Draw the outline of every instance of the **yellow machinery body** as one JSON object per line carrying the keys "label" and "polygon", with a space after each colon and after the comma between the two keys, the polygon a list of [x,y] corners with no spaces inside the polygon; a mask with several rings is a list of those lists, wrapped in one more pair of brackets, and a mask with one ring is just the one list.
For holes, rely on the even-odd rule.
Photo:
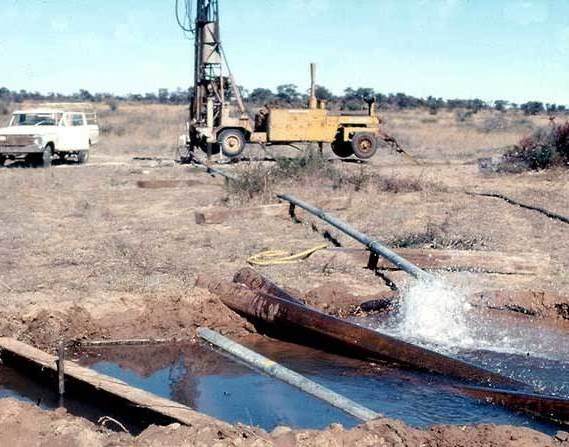
{"label": "yellow machinery body", "polygon": [[330,143],[338,139],[349,141],[351,135],[357,132],[365,132],[378,133],[379,129],[379,120],[377,116],[362,115],[356,116],[349,116],[332,113],[324,109],[270,109],[267,126],[267,141],[275,143],[280,142],[321,142]]}

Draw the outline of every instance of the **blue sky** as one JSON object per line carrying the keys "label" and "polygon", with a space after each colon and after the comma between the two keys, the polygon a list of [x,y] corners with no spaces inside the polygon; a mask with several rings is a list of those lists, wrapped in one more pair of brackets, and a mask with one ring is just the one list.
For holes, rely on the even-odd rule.
{"label": "blue sky", "polygon": [[[532,99],[569,104],[569,0],[220,0],[222,19],[222,37],[230,63],[239,83],[250,89],[257,86],[272,88],[285,83],[296,83],[302,91],[308,87],[308,62],[319,63],[318,82],[339,94],[347,87],[372,87],[383,93],[404,92],[412,95],[512,100],[516,103]],[[0,19],[0,85],[13,89],[71,92],[84,88],[93,92],[140,93],[165,88],[187,87],[191,82],[193,47],[176,25],[173,13],[174,0],[1,0]]]}

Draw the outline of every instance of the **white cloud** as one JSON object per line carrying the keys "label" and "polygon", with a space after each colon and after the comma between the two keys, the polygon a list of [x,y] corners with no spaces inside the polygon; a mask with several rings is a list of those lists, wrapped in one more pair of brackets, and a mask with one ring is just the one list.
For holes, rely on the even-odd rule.
{"label": "white cloud", "polygon": [[524,26],[536,23],[544,23],[549,17],[549,8],[547,3],[543,1],[536,1],[526,0],[524,1],[512,1],[505,5],[503,10],[505,18],[510,20],[520,25]]}

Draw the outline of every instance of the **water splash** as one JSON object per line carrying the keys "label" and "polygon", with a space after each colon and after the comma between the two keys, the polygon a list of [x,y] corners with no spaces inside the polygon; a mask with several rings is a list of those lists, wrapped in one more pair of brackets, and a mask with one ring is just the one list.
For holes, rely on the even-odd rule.
{"label": "water splash", "polygon": [[474,340],[469,327],[466,316],[470,306],[467,301],[468,295],[463,289],[449,284],[441,279],[436,278],[426,281],[414,281],[408,284],[402,292],[402,296],[399,319],[395,329],[402,337],[420,342],[424,344],[434,344],[449,349],[460,347],[470,347],[474,345]]}

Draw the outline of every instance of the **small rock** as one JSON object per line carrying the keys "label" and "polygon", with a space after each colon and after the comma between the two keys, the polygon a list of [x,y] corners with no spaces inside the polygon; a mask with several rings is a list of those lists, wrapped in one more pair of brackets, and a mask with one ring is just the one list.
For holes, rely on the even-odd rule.
{"label": "small rock", "polygon": [[290,427],[286,426],[278,426],[276,427],[275,427],[271,433],[271,434],[273,437],[277,437],[282,436],[291,432],[292,430]]}
{"label": "small rock", "polygon": [[173,423],[169,425],[168,424],[168,428],[172,430],[176,430],[180,428],[181,426],[181,424],[179,423]]}
{"label": "small rock", "polygon": [[556,439],[562,442],[569,442],[569,433],[564,431],[558,431],[555,435],[555,439]]}

